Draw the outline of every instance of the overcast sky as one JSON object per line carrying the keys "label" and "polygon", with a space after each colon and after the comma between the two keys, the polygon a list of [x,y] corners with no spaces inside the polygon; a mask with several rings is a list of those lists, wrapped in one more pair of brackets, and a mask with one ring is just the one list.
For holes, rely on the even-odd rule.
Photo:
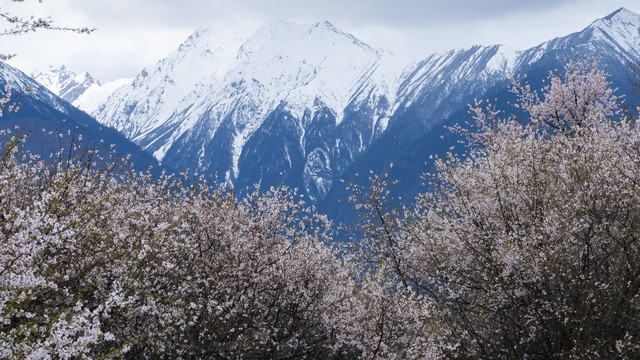
{"label": "overcast sky", "polygon": [[9,63],[28,73],[48,65],[65,65],[77,72],[87,71],[102,82],[122,77],[133,77],[144,67],[164,57],[196,30],[208,26],[223,27],[232,26],[248,34],[259,26],[272,21],[283,20],[310,23],[327,20],[343,31],[349,32],[374,47],[386,49],[398,55],[418,59],[437,51],[468,47],[475,44],[507,44],[520,49],[525,49],[555,37],[582,30],[592,22],[622,7],[640,13],[640,3],[636,0],[443,0],[236,0],[232,1],[210,0],[44,0],[42,4],[35,0],[26,0],[22,3],[9,0],[0,0],[2,12],[52,18],[58,26],[86,26],[98,28],[92,35],[40,31],[17,37],[1,37],[0,53],[11,53],[19,55]]}

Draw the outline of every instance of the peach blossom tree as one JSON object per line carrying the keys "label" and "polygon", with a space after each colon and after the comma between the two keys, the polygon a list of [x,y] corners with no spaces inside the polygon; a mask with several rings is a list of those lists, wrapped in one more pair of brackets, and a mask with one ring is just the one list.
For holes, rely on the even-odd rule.
{"label": "peach blossom tree", "polygon": [[467,140],[467,153],[460,156],[450,154],[436,161],[436,173],[426,175],[432,190],[419,196],[414,206],[393,212],[385,199],[386,177],[375,177],[371,188],[356,188],[366,219],[362,261],[374,265],[393,285],[391,292],[412,291],[435,309],[447,340],[446,357],[481,358],[602,358],[629,357],[640,352],[640,127],[635,120],[620,116],[619,99],[614,95],[605,72],[599,69],[597,61],[571,61],[566,66],[564,75],[552,72],[546,86],[539,92],[532,91],[530,86],[514,80],[513,90],[518,99],[514,106],[527,117],[519,118],[479,102],[470,109],[474,120],[470,128],[455,127]]}

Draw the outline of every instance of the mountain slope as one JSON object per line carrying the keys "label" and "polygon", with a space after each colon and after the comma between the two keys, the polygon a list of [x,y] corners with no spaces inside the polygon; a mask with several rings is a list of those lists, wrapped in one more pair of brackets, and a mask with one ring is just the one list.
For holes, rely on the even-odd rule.
{"label": "mountain slope", "polygon": [[59,68],[50,66],[45,69],[33,72],[30,77],[59,97],[74,105],[76,107],[88,113],[94,113],[100,105],[104,104],[112,93],[119,88],[132,82],[134,79],[120,79],[102,84],[98,81],[93,79],[87,72],[76,74],[64,65]]}
{"label": "mountain slope", "polygon": [[196,32],[176,50],[166,58],[153,65],[146,68],[129,84],[115,91],[93,114],[98,121],[117,129],[136,142],[155,154],[158,159],[162,159],[167,148],[175,139],[192,126],[203,114],[211,96],[220,85],[221,80],[227,69],[227,64],[235,56],[234,52],[240,44],[239,40],[232,38],[228,40],[225,34],[206,29]]}
{"label": "mountain slope", "polygon": [[[144,69],[131,84],[119,88],[93,114],[100,122],[115,127],[137,143],[144,146],[166,165],[178,169],[204,167],[240,185],[275,182],[281,172],[289,174],[304,188],[314,187],[314,197],[322,196],[327,191],[326,176],[318,177],[317,172],[335,175],[368,146],[386,127],[398,85],[396,81],[405,65],[386,52],[373,49],[350,35],[342,32],[328,22],[306,25],[280,22],[265,26],[246,40],[236,38],[208,29],[198,31],[166,58]],[[283,159],[290,158],[276,167],[269,159],[254,156],[266,152],[278,148]],[[267,137],[278,133],[295,134],[285,145],[277,136],[270,142]],[[267,173],[254,170],[263,168]]]}
{"label": "mountain slope", "polygon": [[31,74],[32,78],[44,86],[59,97],[71,103],[72,103],[93,85],[101,85],[86,72],[77,75],[64,65],[59,68],[55,68],[51,66],[45,69],[37,71]]}
{"label": "mountain slope", "polygon": [[62,148],[68,149],[73,136],[74,141],[80,139],[88,147],[98,149],[112,149],[122,156],[130,154],[136,169],[145,170],[153,166],[157,166],[157,161],[149,154],[145,152],[114,129],[102,125],[84,112],[79,110],[44,87],[20,71],[5,63],[0,63],[0,87],[4,88],[6,84],[10,85],[13,94],[18,94],[15,100],[21,104],[19,112],[5,112],[0,119],[0,128],[12,130],[17,127],[29,136],[24,144],[25,148],[47,159]]}
{"label": "mountain slope", "polygon": [[[199,30],[166,58],[146,68],[131,82],[117,89],[92,112],[98,121],[116,128],[138,144],[143,145],[166,165],[176,170],[204,168],[235,184],[240,190],[255,185],[283,184],[298,187],[313,201],[337,199],[335,181],[371,169],[382,172],[390,161],[396,162],[395,172],[407,178],[419,178],[428,154],[442,150],[441,136],[449,136],[443,126],[467,119],[467,105],[477,98],[496,97],[509,101],[508,85],[511,74],[526,74],[534,87],[553,69],[561,68],[568,59],[596,54],[612,74],[612,81],[626,93],[626,63],[640,59],[640,16],[625,9],[620,9],[577,33],[551,40],[528,50],[516,50],[504,45],[480,46],[434,54],[420,61],[409,63],[384,51],[373,48],[326,22],[309,25],[281,22],[265,26],[246,39],[210,29]],[[417,180],[403,187],[405,194],[420,186]]]}
{"label": "mountain slope", "polygon": [[[396,111],[392,117],[387,131],[359,158],[341,175],[345,179],[354,179],[357,174],[366,174],[371,170],[377,173],[385,172],[392,162],[391,178],[402,181],[391,190],[394,195],[410,200],[416,192],[425,190],[420,175],[431,167],[430,154],[440,154],[451,146],[459,146],[458,139],[445,128],[458,123],[463,124],[470,119],[467,104],[473,103],[475,99],[498,99],[497,108],[512,111],[507,102],[514,101],[514,94],[509,92],[509,74],[525,76],[534,90],[544,86],[543,81],[554,69],[561,70],[568,60],[597,57],[600,62],[599,66],[606,69],[611,75],[610,79],[618,95],[630,96],[631,91],[629,63],[640,64],[640,15],[624,9],[619,9],[605,18],[597,20],[582,31],[554,39],[524,51],[516,51],[503,46],[487,47],[476,47],[460,52],[453,51],[442,57],[435,55],[416,65],[399,90],[416,96],[406,95],[407,105],[403,111]],[[346,219],[353,215],[346,215],[347,208],[334,205],[349,195],[343,187],[333,187],[319,206],[335,218]],[[361,177],[356,181],[365,182],[367,177]],[[478,61],[489,57],[489,61]]]}

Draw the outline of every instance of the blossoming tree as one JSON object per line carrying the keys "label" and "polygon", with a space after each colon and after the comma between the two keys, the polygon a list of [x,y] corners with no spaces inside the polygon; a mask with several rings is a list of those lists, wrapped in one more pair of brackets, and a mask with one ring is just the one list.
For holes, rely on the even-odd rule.
{"label": "blossoming tree", "polygon": [[426,175],[432,190],[418,197],[416,205],[400,214],[383,211],[385,178],[377,177],[372,190],[360,189],[360,194],[379,194],[366,200],[369,229],[364,241],[377,249],[376,262],[390,277],[422,296],[437,309],[448,332],[450,356],[492,358],[567,357],[605,358],[630,356],[640,351],[640,127],[634,120],[619,117],[619,101],[596,61],[571,61],[564,75],[552,73],[547,84],[539,93],[532,91],[529,85],[513,81],[518,101],[513,105],[528,116],[522,120],[479,102],[472,109],[473,129],[456,128],[468,141],[468,152],[463,156],[450,155],[436,161],[436,174]]}

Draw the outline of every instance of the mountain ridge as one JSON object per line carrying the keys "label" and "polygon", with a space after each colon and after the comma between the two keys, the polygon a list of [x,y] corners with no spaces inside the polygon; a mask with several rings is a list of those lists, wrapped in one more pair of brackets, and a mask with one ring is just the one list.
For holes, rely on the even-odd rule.
{"label": "mountain ridge", "polygon": [[[640,45],[627,50],[625,43],[640,43],[640,15],[623,9],[609,15],[609,22],[626,23],[621,34],[630,34],[621,47],[614,39],[621,36],[604,37],[593,34],[593,27],[607,24],[597,20],[583,30],[549,40],[529,49],[516,51],[518,55],[514,67],[483,89],[473,88],[481,82],[473,81],[467,86],[455,86],[455,82],[429,90],[425,93],[415,92],[424,99],[417,98],[404,114],[398,114],[391,123],[388,130],[358,159],[341,175],[345,180],[366,184],[366,177],[358,177],[357,174],[382,173],[389,171],[390,178],[401,182],[390,190],[394,198],[411,199],[418,193],[426,190],[421,175],[434,167],[430,155],[443,153],[452,146],[459,147],[459,139],[446,128],[455,124],[464,125],[469,120],[468,105],[479,99],[486,99],[500,110],[513,111],[509,104],[515,102],[515,95],[509,91],[512,76],[519,76],[530,84],[533,90],[542,88],[550,72],[562,69],[568,60],[596,58],[601,68],[607,68],[613,88],[617,88],[617,94],[631,95],[631,85],[627,79],[634,76],[628,67],[629,62],[640,65]],[[350,195],[344,187],[334,187],[317,206],[334,218],[348,221],[356,215],[345,207],[335,205]],[[614,26],[608,30],[605,25],[603,31],[619,33],[620,27]],[[463,56],[452,50],[457,56]],[[432,74],[430,78],[439,78]],[[394,168],[388,168],[392,162]],[[497,55],[499,50],[492,50]]]}
{"label": "mountain ridge", "polygon": [[[15,99],[20,105],[19,110],[2,113],[0,117],[0,129],[14,131],[18,129],[22,134],[27,136],[22,146],[33,154],[38,155],[45,161],[49,161],[53,155],[64,149],[67,154],[72,155],[71,145],[81,140],[83,145],[81,149],[92,149],[100,152],[100,156],[109,157],[115,154],[122,156],[130,155],[132,163],[136,170],[144,171],[152,167],[157,167],[158,163],[151,155],[145,152],[114,129],[108,127],[101,124],[84,112],[73,106],[24,73],[6,63],[0,62],[0,86],[9,85],[13,94],[17,94]],[[90,79],[82,74],[78,79]]]}
{"label": "mountain ridge", "polygon": [[407,62],[381,49],[375,49],[327,22],[304,24],[281,22],[265,25],[247,39],[216,34],[209,29],[198,30],[167,57],[143,69],[133,81],[117,89],[92,112],[100,122],[114,127],[138,144],[144,146],[166,165],[178,170],[204,167],[219,174],[222,179],[243,186],[271,184],[280,181],[299,188],[315,202],[324,198],[335,182],[381,137],[388,136],[404,142],[414,141],[465,109],[468,103],[507,83],[510,76],[535,70],[544,63],[559,64],[560,57],[566,59],[598,50],[607,63],[617,64],[640,58],[638,46],[632,46],[640,41],[640,16],[622,7],[578,32],[550,40],[529,49],[517,50],[507,45],[477,46],[437,53],[420,60]]}

